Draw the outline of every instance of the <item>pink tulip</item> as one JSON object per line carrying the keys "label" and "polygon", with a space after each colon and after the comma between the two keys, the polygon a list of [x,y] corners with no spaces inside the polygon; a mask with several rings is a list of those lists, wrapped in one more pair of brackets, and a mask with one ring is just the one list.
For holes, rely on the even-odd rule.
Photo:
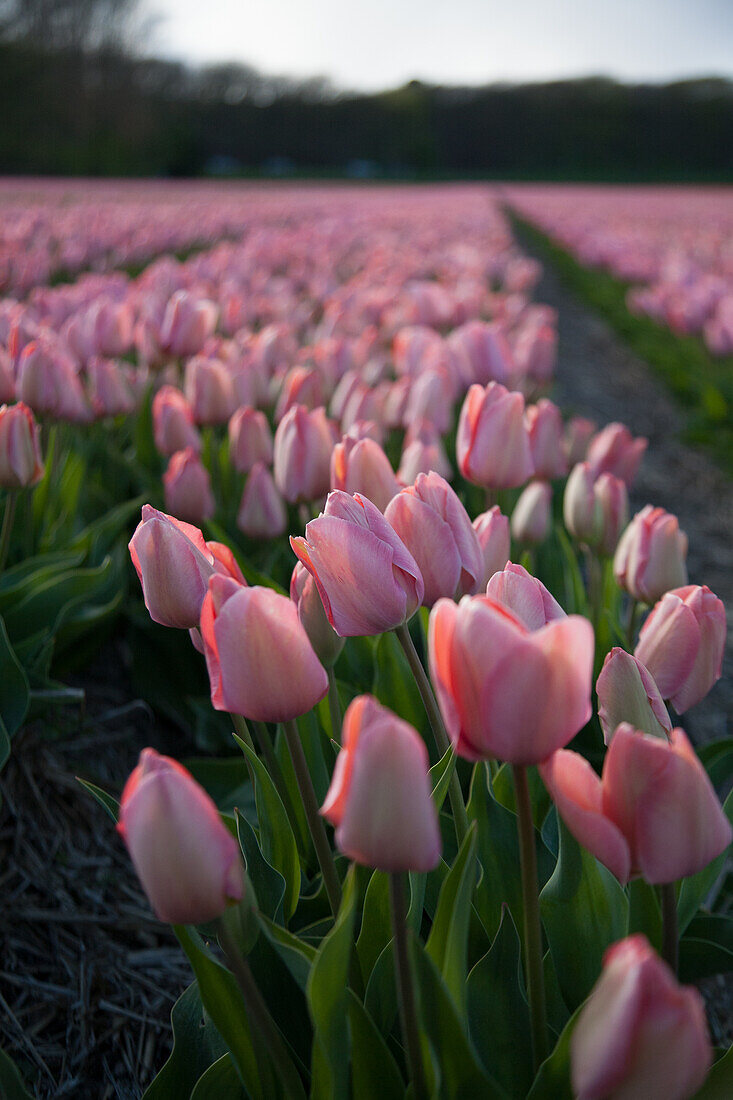
{"label": "pink tulip", "polygon": [[5,404],[11,404],[15,402],[16,387],[14,371],[12,361],[9,354],[0,345],[0,403]]}
{"label": "pink tulip", "polygon": [[504,569],[492,575],[487,585],[486,593],[492,600],[506,608],[531,631],[535,631],[554,621],[566,618],[566,613],[540,580],[532,575],[521,565],[507,562]]}
{"label": "pink tulip", "polygon": [[525,422],[528,431],[535,476],[545,480],[563,477],[567,472],[567,463],[563,447],[563,427],[560,409],[550,400],[543,398],[534,405],[527,407],[525,414]]}
{"label": "pink tulip", "polygon": [[368,498],[383,512],[391,500],[401,489],[387,456],[379,444],[368,438],[359,440],[347,435],[333,449],[330,466],[331,476],[331,488],[353,494],[357,492]]}
{"label": "pink tulip", "polygon": [[616,943],[605,952],[603,963],[603,972],[582,1009],[571,1038],[571,1073],[573,1093],[579,1100],[688,1100],[702,1085],[713,1058],[702,996],[695,988],[678,984],[671,969],[656,955],[643,935],[637,934]]}
{"label": "pink tulip", "polygon": [[324,512],[306,525],[305,537],[290,538],[294,553],[314,578],[329,622],[339,636],[375,635],[394,628],[409,620],[423,600],[424,582],[418,565],[390,524],[370,500],[358,494],[352,497],[341,491],[329,493]]}
{"label": "pink tulip", "polygon": [[431,422],[441,434],[447,432],[453,422],[453,386],[447,371],[440,369],[427,369],[412,381],[404,413],[404,422],[409,423],[423,419]]}
{"label": "pink tulip", "polygon": [[634,730],[627,722],[617,726],[605,758],[601,779],[581,755],[565,749],[557,752],[539,768],[543,779],[564,822],[577,839],[624,884],[638,874],[649,883],[668,883],[699,872],[723,851],[731,841],[731,828],[704,768],[682,729],[672,729],[669,741]]}
{"label": "pink tulip", "polygon": [[272,539],[281,536],[287,528],[287,511],[268,467],[262,462],[256,462],[250,472],[242,496],[237,516],[237,527],[250,538]]}
{"label": "pink tulip", "polygon": [[569,420],[565,429],[564,446],[568,464],[570,468],[585,460],[590,441],[597,429],[596,423],[588,418],[580,417],[574,417]]}
{"label": "pink tulip", "polygon": [[608,425],[594,437],[588,448],[586,459],[596,477],[605,472],[610,473],[619,478],[630,488],[635,478],[648,443],[647,439],[643,437],[633,438],[627,427],[619,423],[613,423]]}
{"label": "pink tulip", "polygon": [[323,378],[320,372],[313,368],[300,365],[292,368],[284,378],[275,411],[275,418],[278,423],[292,406],[299,405],[312,410],[324,404],[324,389]]}
{"label": "pink tulip", "polygon": [[468,480],[476,484],[496,489],[515,487],[524,483],[533,474],[533,468],[528,435],[524,421],[524,399],[520,393],[507,391],[500,383],[492,382],[485,388],[472,384],[467,394],[460,414],[456,444],[456,456],[461,473]]}
{"label": "pink tulip", "polygon": [[147,748],[141,752],[139,763],[128,779],[122,794],[118,830],[124,840],[143,888],[158,918],[170,924],[201,924],[218,918],[230,904],[241,899],[244,891],[244,874],[238,844],[221,819],[213,801],[186,769],[172,759]]}
{"label": "pink tulip", "polygon": [[602,519],[602,535],[597,549],[599,554],[609,557],[614,555],[620,536],[628,523],[628,492],[624,480],[610,473],[602,473],[594,484],[594,495],[600,506]]}
{"label": "pink tulip", "polygon": [[434,471],[448,480],[452,477],[453,471],[445,453],[445,449],[439,439],[431,443],[424,442],[420,439],[416,439],[404,446],[397,474],[398,481],[404,484],[412,484],[420,473],[427,473]]}
{"label": "pink tulip", "polygon": [[293,406],[279,423],[274,438],[274,474],[277,487],[286,500],[291,503],[318,500],[328,492],[330,481],[330,461],[335,442],[334,430],[322,407],[310,412],[302,406]]}
{"label": "pink tulip", "polygon": [[118,364],[113,360],[94,357],[87,362],[87,374],[89,385],[89,397],[95,413],[101,417],[112,417],[133,412],[137,403]]}
{"label": "pink tulip", "polygon": [[194,449],[189,447],[172,455],[163,477],[165,503],[169,513],[190,523],[199,523],[206,519],[213,517],[216,507],[210,484],[210,476]]}
{"label": "pink tulip", "polygon": [[188,290],[179,290],[174,293],[167,305],[160,329],[160,347],[174,357],[188,357],[200,352],[206,340],[215,330],[218,317],[218,308],[213,302],[203,299],[196,299]]}
{"label": "pink tulip", "polygon": [[362,695],[352,701],[343,719],[342,748],[337,759],[332,782],[321,812],[336,828],[336,844],[345,855],[362,864],[389,872],[409,871],[424,872],[432,870],[440,860],[441,840],[436,809],[432,799],[428,774],[429,762],[425,744],[413,727],[379,704],[373,696]]}
{"label": "pink tulip", "polygon": [[89,312],[87,320],[93,354],[104,357],[116,357],[125,355],[131,348],[133,341],[133,313],[129,303],[110,300],[102,300],[93,304]]}
{"label": "pink tulip", "polygon": [[677,518],[664,510],[648,505],[637,513],[622,535],[617,547],[613,564],[616,581],[635,599],[653,605],[665,592],[687,584],[686,556],[688,543],[686,535],[680,531]]}
{"label": "pink tulip", "polygon": [[478,539],[467,513],[453,489],[438,473],[419,474],[414,485],[403,489],[387,506],[385,516],[416,561],[424,580],[423,606],[430,607],[442,596],[452,598],[474,593],[477,589],[483,572],[483,560]]}
{"label": "pink tulip", "polygon": [[605,742],[609,745],[617,727],[625,721],[636,729],[654,736],[666,738],[671,731],[672,726],[660,692],[650,673],[639,659],[619,647],[614,647],[607,655],[596,685],[599,704],[598,714]]}
{"label": "pink tulip", "polygon": [[642,627],[635,653],[654,677],[664,698],[668,698],[678,713],[683,713],[702,699],[720,677],[727,627],[725,609],[722,602],[709,588],[691,585],[668,591],[654,607]]}
{"label": "pink tulip", "polygon": [[71,359],[49,341],[38,339],[27,344],[20,355],[17,379],[17,393],[19,400],[30,406],[36,415],[77,422],[82,422],[89,419],[89,412],[80,382]]}
{"label": "pink tulip", "polygon": [[155,395],[152,405],[153,429],[156,448],[163,456],[169,456],[180,450],[191,448],[198,452],[201,450],[201,439],[194,425],[192,408],[184,395],[173,385],[164,385]]}
{"label": "pink tulip", "polygon": [[211,686],[212,705],[217,709],[230,711],[258,721],[279,722],[293,719],[310,710],[328,691],[328,678],[299,620],[296,605],[289,599],[265,587],[246,587],[227,577],[213,576],[201,610],[200,627]]}
{"label": "pink tulip", "polygon": [[551,518],[552,488],[548,481],[533,480],[526,486],[514,507],[511,519],[511,532],[517,542],[527,545],[536,545],[543,541],[549,533]]}
{"label": "pink tulip", "polygon": [[192,411],[195,423],[202,425],[211,425],[222,424],[228,420],[235,406],[234,392],[231,377],[225,365],[218,360],[195,356],[188,361],[185,369],[184,392]]}
{"label": "pink tulip", "polygon": [[472,525],[477,534],[484,562],[483,573],[478,585],[478,591],[485,591],[490,578],[505,567],[510,557],[510,534],[509,519],[501,511],[497,504],[475,518]]}
{"label": "pink tulip", "polygon": [[577,541],[590,547],[594,547],[599,543],[602,536],[603,517],[600,500],[597,499],[595,491],[595,477],[588,463],[582,462],[574,466],[566,482],[563,500],[563,514],[565,525],[568,531]]}
{"label": "pink tulip", "polygon": [[0,486],[5,489],[16,490],[33,485],[40,480],[44,472],[40,448],[40,435],[38,426],[31,410],[26,404],[20,402],[14,405],[0,407]]}
{"label": "pink tulip", "polygon": [[489,324],[476,319],[465,323],[451,333],[447,341],[449,348],[454,351],[463,367],[463,372],[466,382],[477,383],[481,386],[486,386],[492,382],[505,383],[513,370],[513,359],[511,349],[499,324]]}
{"label": "pink tulip", "polygon": [[291,577],[290,590],[290,597],[298,609],[298,616],[321,663],[327,668],[331,669],[344,647],[344,640],[334,631],[327,618],[314,578],[299,560],[295,566]]}
{"label": "pink tulip", "polygon": [[590,693],[594,648],[592,625],[584,618],[570,615],[532,632],[505,607],[486,596],[464,597],[458,605],[440,599],[430,614],[429,651],[431,673],[446,727],[458,754],[472,760],[495,757],[516,764],[536,764],[567,743],[591,717]]}
{"label": "pink tulip", "polygon": [[270,466],[273,458],[273,442],[271,430],[264,413],[251,407],[242,406],[232,416],[228,424],[229,451],[232,464],[239,473],[248,473],[258,461]]}

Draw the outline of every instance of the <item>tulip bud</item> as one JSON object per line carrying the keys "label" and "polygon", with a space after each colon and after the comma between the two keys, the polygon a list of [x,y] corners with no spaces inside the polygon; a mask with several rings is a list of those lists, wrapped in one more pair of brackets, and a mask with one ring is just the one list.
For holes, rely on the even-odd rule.
{"label": "tulip bud", "polygon": [[483,570],[483,561],[479,542],[468,515],[453,489],[438,473],[419,474],[414,485],[404,489],[391,500],[385,511],[385,516],[416,561],[424,580],[423,606],[430,607],[442,596],[452,598],[476,592]]}
{"label": "tulip bud", "polygon": [[586,458],[596,478],[605,472],[610,473],[624,481],[627,487],[631,488],[649,441],[643,437],[634,438],[627,427],[619,423],[613,423],[608,425],[594,437],[588,448]]}
{"label": "tulip bud", "polygon": [[416,439],[404,446],[397,474],[397,480],[403,484],[412,484],[420,473],[427,473],[434,471],[448,480],[452,477],[453,471],[447,457],[443,446],[439,439],[428,444],[420,439]]}
{"label": "tulip bud", "polygon": [[622,535],[615,554],[613,566],[616,580],[633,598],[649,604],[656,602],[664,593],[687,583],[686,557],[687,553],[687,537],[679,528],[677,517],[663,510],[648,505],[637,513]]}
{"label": "tulip bud", "polygon": [[450,377],[445,369],[429,369],[424,371],[413,380],[406,405],[404,417],[407,424],[423,419],[432,423],[440,434],[447,432],[453,422],[453,390]]}
{"label": "tulip bud", "polygon": [[551,521],[552,488],[548,481],[533,481],[523,490],[512,512],[511,527],[512,536],[521,544],[532,545],[543,542],[549,532]]}
{"label": "tulip bud", "polygon": [[590,441],[597,429],[597,425],[591,420],[581,417],[574,417],[569,420],[566,427],[564,439],[564,448],[569,468],[585,460]]}
{"label": "tulip bud", "polygon": [[237,516],[237,527],[250,538],[272,539],[281,536],[287,528],[287,511],[269,469],[263,462],[257,462],[253,467],[246,482]]}
{"label": "tulip bud", "polygon": [[424,872],[432,870],[440,859],[441,841],[436,808],[432,799],[428,774],[429,762],[425,744],[414,728],[377,702],[373,696],[362,695],[352,701],[343,719],[342,748],[337,759],[332,782],[320,812],[336,827],[336,844],[346,856],[368,866],[391,872],[409,871]]}
{"label": "tulip bud", "polygon": [[595,479],[588,463],[582,461],[573,468],[566,483],[563,502],[563,513],[565,525],[568,531],[576,540],[590,547],[595,547],[602,537],[603,519],[601,504],[594,491]]}
{"label": "tulip bud", "polygon": [[275,412],[275,418],[278,423],[292,406],[299,405],[312,410],[324,404],[324,389],[323,378],[319,370],[304,366],[296,366],[290,370],[283,381]]}
{"label": "tulip bud", "polygon": [[189,403],[185,397],[174,385],[164,385],[155,395],[152,406],[153,427],[155,446],[162,455],[169,456],[178,451],[192,448],[199,453],[201,449],[201,440],[193,422],[193,413]]}
{"label": "tulip bud", "polygon": [[314,578],[328,619],[337,634],[343,637],[379,634],[405,623],[420,605],[424,594],[424,582],[418,565],[390,524],[370,500],[356,493],[352,498],[340,490],[329,493],[324,512],[306,525],[305,537],[290,538],[294,553]]}
{"label": "tulip bud", "polygon": [[15,402],[16,386],[15,378],[12,361],[9,354],[0,345],[0,403],[5,404],[11,404]]}
{"label": "tulip bud", "polygon": [[512,352],[500,325],[474,320],[465,323],[451,333],[447,341],[448,347],[456,354],[463,367],[465,381],[485,386],[492,382],[504,383],[513,371],[513,359]]}
{"label": "tulip bud", "polygon": [[289,599],[265,587],[245,587],[224,576],[213,576],[202,607],[200,625],[211,686],[212,703],[215,708],[243,715],[251,720],[278,722],[293,719],[307,712],[324,697],[328,689],[328,678],[299,620],[296,605]]}
{"label": "tulip bud", "polygon": [[594,484],[594,495],[601,508],[602,518],[602,534],[598,548],[598,553],[611,558],[615,551],[621,534],[628,523],[628,494],[625,481],[609,473],[602,473]]}
{"label": "tulip bud", "polygon": [[476,484],[496,489],[515,487],[522,484],[532,475],[533,471],[528,432],[524,423],[524,398],[520,393],[507,391],[500,383],[492,382],[484,389],[477,385],[470,386],[460,414],[456,444],[456,456],[461,473],[468,480]]}
{"label": "tulip bud", "polygon": [[688,1100],[702,1085],[712,1060],[712,1054],[703,1000],[696,988],[678,985],[671,969],[656,955],[643,935],[637,933],[617,943],[606,951],[603,961],[603,972],[582,1009],[571,1037],[571,1073],[573,1094],[579,1100],[616,1100],[643,1097],[647,1100]]}
{"label": "tulip bud", "polygon": [[301,406],[293,406],[279,423],[274,438],[274,474],[276,486],[289,503],[318,500],[328,492],[330,481],[330,461],[335,441],[333,428],[322,407],[310,412]]}
{"label": "tulip bud", "polygon": [[290,587],[290,597],[297,607],[299,618],[320,661],[327,669],[334,665],[344,646],[344,639],[335,633],[328,620],[314,579],[299,560],[292,573]]}
{"label": "tulip bud", "polygon": [[218,308],[213,302],[202,299],[196,300],[189,291],[181,290],[174,293],[167,305],[160,329],[160,347],[174,357],[188,357],[200,352],[206,340],[215,330],[218,317]]}
{"label": "tulip bud", "polygon": [[44,469],[41,457],[39,428],[29,407],[22,402],[13,405],[0,407],[0,486],[6,489],[15,490],[33,485],[43,477]]}
{"label": "tulip bud", "polygon": [[677,713],[683,713],[702,699],[720,677],[727,627],[724,604],[705,586],[686,586],[667,592],[654,607],[642,627],[635,654],[649,668],[664,697],[670,700]]}
{"label": "tulip bud", "polygon": [[228,424],[229,451],[232,464],[239,473],[248,473],[256,463],[260,462],[270,466],[273,458],[273,445],[272,434],[264,412],[250,407],[242,406],[232,416]]}
{"label": "tulip bud", "polygon": [[478,591],[484,591],[491,577],[505,567],[510,557],[510,534],[509,519],[500,510],[499,505],[495,506],[475,518],[472,525],[476,532],[481,549],[484,563],[483,573],[478,585]]}
{"label": "tulip bud", "polygon": [[165,503],[169,513],[190,523],[199,523],[214,516],[216,506],[210,484],[210,476],[194,449],[189,447],[172,455],[167,468],[163,475]]}
{"label": "tulip bud", "polygon": [[229,372],[223,363],[215,359],[208,359],[201,356],[195,356],[188,361],[185,368],[184,389],[185,395],[191,407],[195,423],[202,425],[214,425],[223,423],[229,419],[235,404],[233,385]]}
{"label": "tulip bud", "polygon": [[87,364],[87,375],[89,383],[89,396],[93,410],[99,417],[112,417],[133,412],[136,405],[135,398],[129,387],[119,366],[114,360],[92,357]]}
{"label": "tulip bud", "polygon": [[187,770],[174,760],[160,755],[151,748],[145,748],[126,784],[121,799],[118,829],[124,840],[143,888],[158,918],[170,924],[201,924],[218,918],[231,903],[241,900],[244,890],[244,874],[238,844],[222,821],[213,801]]}
{"label": "tulip bud", "polygon": [[487,585],[486,593],[492,600],[511,611],[530,631],[536,631],[553,621],[566,618],[566,613],[539,579],[530,574],[523,566],[508,561],[504,569],[492,575]]}
{"label": "tulip bud", "polygon": [[535,476],[547,480],[562,477],[567,473],[567,464],[563,448],[563,427],[560,409],[550,400],[543,398],[534,405],[529,406],[525,412],[525,422],[528,431]]}
{"label": "tulip bud", "polygon": [[355,439],[349,436],[344,436],[340,443],[336,444],[331,455],[331,488],[344,491],[350,495],[358,492],[369,499],[383,512],[391,500],[401,490],[388,458],[380,445],[371,439]]}
{"label": "tulip bud", "polygon": [[606,657],[596,685],[599,704],[598,714],[603,733],[605,744],[609,745],[617,727],[624,721],[636,729],[654,736],[666,738],[671,731],[672,726],[660,692],[652,677],[640,660],[618,647],[614,647]]}
{"label": "tulip bud", "polygon": [[72,361],[65,353],[48,341],[39,339],[26,344],[20,356],[17,379],[17,393],[19,400],[31,407],[36,415],[47,416],[55,419],[82,422],[89,419],[89,412],[80,382]]}

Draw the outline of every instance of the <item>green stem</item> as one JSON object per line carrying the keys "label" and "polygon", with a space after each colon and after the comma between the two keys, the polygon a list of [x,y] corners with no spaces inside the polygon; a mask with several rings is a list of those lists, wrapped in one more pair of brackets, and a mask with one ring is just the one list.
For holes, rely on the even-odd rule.
{"label": "green stem", "polygon": [[674,882],[660,885],[660,894],[663,928],[662,956],[677,976],[678,969],[678,931],[677,902]]}
{"label": "green stem", "polygon": [[324,883],[334,917],[338,914],[341,900],[341,889],[332,854],[319,808],[297,726],[293,719],[283,722],[284,731],[311,835],[323,877]]}
{"label": "green stem", "polygon": [[328,702],[332,733],[332,738],[340,744],[341,742],[341,723],[342,717],[337,685],[333,667],[329,667],[327,671],[329,685],[328,698]]}
{"label": "green stem", "polygon": [[246,743],[248,748],[255,754],[256,751],[249,727],[244,716],[230,712],[230,716],[238,736]]}
{"label": "green stem", "polygon": [[6,499],[2,528],[0,532],[0,574],[4,569],[8,554],[10,544],[10,540],[15,514],[17,503],[17,491],[9,489]]}
{"label": "green stem", "polygon": [[248,1018],[252,1021],[269,1053],[282,1083],[287,1097],[296,1100],[305,1100],[306,1094],[300,1077],[291,1057],[286,1044],[258,988],[246,959],[241,953],[235,939],[224,920],[219,921],[219,939],[231,970],[242,994]]}
{"label": "green stem", "polygon": [[531,1022],[534,1065],[535,1072],[547,1056],[547,1032],[541,928],[540,919],[536,851],[532,813],[526,769],[526,765],[512,765],[515,789],[523,897],[524,923],[525,966]]}
{"label": "green stem", "polygon": [[601,564],[595,552],[589,547],[585,547],[585,552],[588,582],[587,589],[592,623],[596,631],[598,627],[602,608],[603,584]]}
{"label": "green stem", "polygon": [[407,937],[407,913],[405,893],[404,876],[401,872],[392,872],[389,877],[390,887],[390,900],[396,979],[401,1029],[406,1052],[408,1069],[415,1100],[427,1100],[428,1096],[421,1051],[413,982],[409,961]]}
{"label": "green stem", "polygon": [[636,631],[636,625],[640,608],[640,603],[632,597],[631,602],[627,632],[627,642],[629,650],[633,652],[634,646],[634,642]]}
{"label": "green stem", "polygon": [[[434,736],[439,755],[443,756],[451,745],[429,680],[412,641],[407,625],[403,623],[395,629],[395,633],[403,649],[422,699]],[[465,837],[468,827],[468,819],[457,772],[454,768],[449,787],[449,796],[459,847]]]}

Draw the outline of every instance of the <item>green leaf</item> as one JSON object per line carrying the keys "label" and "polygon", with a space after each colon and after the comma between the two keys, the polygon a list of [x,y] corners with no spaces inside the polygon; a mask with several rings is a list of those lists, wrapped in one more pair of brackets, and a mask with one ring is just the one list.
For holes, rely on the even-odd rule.
{"label": "green leaf", "polygon": [[565,598],[560,601],[562,606],[567,609],[568,613],[575,613],[587,616],[588,608],[585,588],[579,562],[567,533],[561,525],[557,524],[555,528],[555,534],[560,547],[563,567]]}
{"label": "green leaf", "polygon": [[9,739],[18,731],[26,717],[29,704],[29,684],[27,676],[16,656],[8,636],[4,620],[0,616],[0,716]]}
{"label": "green leaf", "polygon": [[733,1046],[731,1046],[723,1056],[713,1065],[703,1086],[695,1095],[693,1100],[729,1100],[733,1092]]}
{"label": "green leaf", "polygon": [[[536,829],[541,829],[551,807],[552,803],[549,795],[536,767],[528,767],[527,775],[533,820]],[[516,815],[516,798],[511,765],[504,763],[499,768],[493,778],[491,785],[494,796],[498,802]]]}
{"label": "green leaf", "polygon": [[521,960],[521,947],[519,937],[508,908],[504,908],[500,926],[491,948],[469,973],[467,986],[469,1023],[471,1037],[484,1065],[493,1071],[497,1079],[511,1097],[524,1098],[532,1082],[532,1051],[529,1009],[520,984]]}
{"label": "green leaf", "polygon": [[250,820],[255,821],[255,802],[247,762],[239,756],[215,757],[199,757],[183,759],[182,764],[208,793],[222,813],[233,813],[236,808]]}
{"label": "green leaf", "polygon": [[259,824],[261,848],[266,861],[280,873],[286,884],[284,903],[285,917],[289,920],[297,907],[300,888],[300,867],[297,846],[285,809],[272,779],[257,755],[234,733],[234,738],[253,768],[255,779],[255,797]]}
{"label": "green leaf", "polygon": [[713,975],[733,972],[733,950],[724,944],[706,939],[685,935],[679,942],[679,980],[684,983],[691,984]]}
{"label": "green leaf", "polygon": [[[710,892],[724,867],[728,854],[729,848],[699,872],[682,880],[678,896],[678,923],[680,936],[682,935]],[[733,790],[726,799],[723,808],[729,820],[733,823]]]}
{"label": "green leaf", "polygon": [[357,953],[364,981],[368,982],[378,958],[392,937],[389,879],[388,873],[375,870],[371,877],[365,894],[360,932],[356,946]]}
{"label": "green leaf", "polygon": [[258,909],[273,920],[282,922],[282,905],[286,887],[285,878],[269,864],[262,854],[251,826],[241,813],[235,813],[240,847],[244,857],[247,873],[255,893]]}
{"label": "green leaf", "polygon": [[560,820],[560,851],[555,871],[540,895],[541,914],[564,1000],[572,1011],[585,999],[601,972],[603,955],[608,945],[625,937],[627,928],[629,904],[623,889],[613,875],[577,843]]}
{"label": "green leaf", "polygon": [[114,823],[117,824],[119,817],[119,802],[112,796],[99,787],[89,781],[77,777],[77,781],[90,793],[103,808]]}
{"label": "green leaf", "polygon": [[[190,1100],[247,1100],[247,1094],[244,1090],[230,1055],[226,1052],[203,1073],[190,1096]],[[174,1092],[169,1092],[161,1096],[161,1100],[171,1100],[179,1095]],[[142,1099],[147,1100],[147,1096]]]}
{"label": "green leaf", "polygon": [[42,583],[36,583],[23,599],[6,610],[5,617],[8,634],[14,638],[27,637],[47,627],[54,632],[63,620],[64,612],[82,600],[93,602],[98,600],[106,590],[113,568],[112,557],[107,557],[100,565],[89,568],[78,568],[54,575]]}
{"label": "green leaf", "polygon": [[534,1082],[527,1096],[527,1100],[574,1100],[570,1077],[570,1046],[572,1034],[582,1009],[578,1008],[565,1026],[553,1051],[540,1067]]}
{"label": "green leaf", "polygon": [[311,1098],[315,1100],[345,1100],[348,1096],[350,1051],[348,1020],[348,991],[347,984],[352,947],[356,897],[356,880],[353,866],[347,875],[340,909],[333,927],[320,946],[313,964],[306,992],[314,1030]]}
{"label": "green leaf", "polygon": [[403,719],[411,724],[425,736],[428,734],[428,724],[424,706],[406,657],[396,636],[391,630],[380,636],[377,640],[374,653],[374,678],[372,686],[372,692],[382,704],[388,707]]}
{"label": "green leaf", "polygon": [[727,737],[701,746],[696,748],[696,752],[704,766],[714,786],[718,787],[727,782],[733,769],[733,737]]}
{"label": "green leaf", "polygon": [[13,1061],[4,1051],[0,1048],[0,1097],[4,1100],[32,1100],[32,1096],[26,1089],[19,1072]]}
{"label": "green leaf", "polygon": [[260,921],[262,929],[302,990],[306,989],[311,967],[316,955],[316,950],[313,946],[286,929],[270,920],[265,915],[261,914]]}
{"label": "green leaf", "polygon": [[210,1018],[205,1016],[197,985],[195,981],[184,992],[172,1008],[171,1019],[173,1034],[173,1048],[169,1057],[143,1095],[143,1100],[168,1100],[172,1097],[188,1100],[202,1073],[226,1052],[226,1046]]}
{"label": "green leaf", "polygon": [[439,813],[442,808],[456,765],[457,757],[452,744],[437,763],[430,768],[429,774],[433,800]]}
{"label": "green leaf", "polygon": [[376,1096],[381,1100],[405,1100],[405,1086],[391,1051],[364,1007],[353,992],[349,989],[348,1000],[348,1016],[352,1039],[352,1100],[373,1100]]}
{"label": "green leaf", "polygon": [[461,1015],[466,1016],[466,987],[468,932],[471,912],[471,902],[477,871],[475,857],[477,845],[477,830],[474,822],[466,834],[453,865],[441,888],[437,909],[426,947],[427,953],[438,969]]}

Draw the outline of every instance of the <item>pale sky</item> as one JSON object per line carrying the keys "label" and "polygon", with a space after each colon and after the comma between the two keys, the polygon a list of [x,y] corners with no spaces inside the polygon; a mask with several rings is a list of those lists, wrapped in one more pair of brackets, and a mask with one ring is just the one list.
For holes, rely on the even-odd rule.
{"label": "pale sky", "polygon": [[477,84],[503,80],[531,80],[601,73],[623,79],[656,81],[690,75],[715,74],[733,76],[733,0],[447,0],[192,0],[142,0],[143,9],[162,16],[149,44],[150,53],[197,62],[236,60],[251,64],[267,73],[300,77],[326,74],[340,88],[373,90],[396,86],[412,78],[444,83]]}

